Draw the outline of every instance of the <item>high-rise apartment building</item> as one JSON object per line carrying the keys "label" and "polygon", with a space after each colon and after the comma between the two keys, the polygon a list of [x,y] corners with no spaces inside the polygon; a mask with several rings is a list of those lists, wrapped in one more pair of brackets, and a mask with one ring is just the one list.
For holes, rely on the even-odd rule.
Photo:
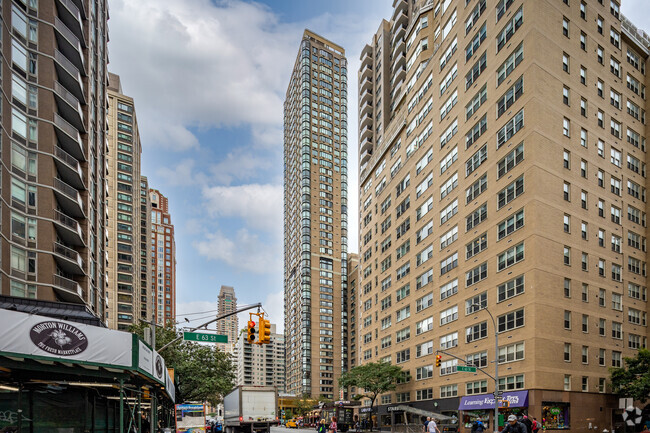
{"label": "high-rise apartment building", "polygon": [[241,331],[234,343],[234,363],[236,367],[236,385],[255,385],[276,386],[279,392],[283,392],[285,388],[285,355],[284,335],[276,333],[276,325],[271,323],[271,343],[262,345],[250,344],[247,340],[247,335],[245,331]]}
{"label": "high-rise apartment building", "polygon": [[139,212],[140,226],[139,240],[140,244],[139,272],[140,284],[140,318],[150,321],[155,317],[154,312],[154,307],[156,294],[152,289],[153,274],[152,269],[152,265],[148,259],[148,253],[150,250],[149,241],[152,237],[152,225],[150,217],[151,213],[151,202],[149,192],[148,177],[140,176],[140,208]]}
{"label": "high-rise apartment building", "polygon": [[[348,333],[348,363],[347,368],[351,369],[358,365],[357,360],[357,336],[358,298],[359,266],[359,255],[355,253],[350,253],[348,260],[348,301],[347,310],[349,314]],[[344,396],[344,400],[348,400],[351,396]]]}
{"label": "high-rise apartment building", "polygon": [[2,253],[0,294],[15,297],[81,304],[103,321],[105,316],[106,260],[106,128],[107,94],[107,1],[95,1],[92,8],[87,8],[88,2],[77,0],[48,2],[28,1],[4,1],[2,9],[4,35],[2,47],[3,63],[3,92],[6,97],[1,118],[4,130],[1,173],[2,217],[0,248]]}
{"label": "high-rise apartment building", "polygon": [[[226,318],[219,320],[216,324],[217,333],[221,335],[226,335],[228,339],[228,343],[218,343],[218,347],[223,351],[227,353],[232,353],[234,344],[236,343],[239,330],[239,326],[237,314],[234,314]],[[218,298],[218,316],[235,312],[237,309],[237,300],[234,288],[229,286],[222,285],[220,291]]]}
{"label": "high-rise apartment building", "polygon": [[347,113],[347,64],[344,49],[310,31],[305,29],[287,91],[284,106],[284,262],[286,367],[286,390],[297,395],[308,394],[315,397],[322,395],[332,399],[337,393],[338,385],[336,380],[347,363]]}
{"label": "high-rise apartment building", "polygon": [[[140,268],[139,264],[141,245],[140,235],[141,225],[139,201],[141,184],[141,147],[133,98],[123,94],[119,75],[109,73],[108,100],[108,132],[107,136],[108,152],[106,159],[108,167],[107,179],[109,194],[107,200],[108,222],[107,221],[108,242],[106,248],[108,255],[107,267],[106,316],[107,325],[111,328],[121,330],[128,330],[129,326],[139,323],[138,318],[150,319],[140,315],[142,309]],[[145,303],[151,299],[145,296]]]}
{"label": "high-rise apartment building", "polygon": [[[571,1],[473,0],[414,1],[395,0],[391,23],[383,22],[371,43],[362,50],[359,73],[360,105],[360,281],[358,285],[357,362],[386,361],[403,367],[407,374],[394,391],[379,397],[379,423],[390,423],[389,405],[406,404],[458,416],[463,431],[476,416],[492,418],[494,382],[484,374],[456,371],[465,363],[443,353],[441,368],[435,368],[435,351],[441,349],[493,374],[497,357],[500,389],[511,404],[499,414],[532,414],[548,429],[578,429],[587,424],[610,427],[618,402],[610,393],[608,367],[618,367],[648,341],[647,273],[646,72],[650,38],[621,15],[616,0]],[[500,346],[495,354],[495,332]]]}
{"label": "high-rise apartment building", "polygon": [[169,211],[168,198],[164,196],[156,189],[150,189],[149,194],[151,205],[151,252],[150,259],[152,281],[151,286],[153,301],[153,313],[157,324],[175,324],[176,275],[175,270],[176,265],[174,229]]}

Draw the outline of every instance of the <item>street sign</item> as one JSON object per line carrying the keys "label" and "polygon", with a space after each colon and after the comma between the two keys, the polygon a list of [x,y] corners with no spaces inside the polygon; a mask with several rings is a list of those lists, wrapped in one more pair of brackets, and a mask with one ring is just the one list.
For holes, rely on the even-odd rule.
{"label": "street sign", "polygon": [[492,394],[497,398],[501,398],[503,395],[503,391],[497,391]]}
{"label": "street sign", "polygon": [[478,368],[470,366],[465,366],[459,365],[461,366],[457,366],[457,371],[470,372],[476,372]]}
{"label": "street sign", "polygon": [[226,335],[213,334],[193,332],[183,332],[183,341],[194,341],[210,343],[228,343],[228,339]]}

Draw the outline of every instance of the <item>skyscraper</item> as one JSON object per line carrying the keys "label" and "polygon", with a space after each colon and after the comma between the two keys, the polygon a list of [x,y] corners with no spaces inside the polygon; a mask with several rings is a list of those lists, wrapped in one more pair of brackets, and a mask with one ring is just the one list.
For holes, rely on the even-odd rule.
{"label": "skyscraper", "polygon": [[92,9],[85,9],[86,2],[73,0],[64,2],[5,2],[2,11],[5,34],[1,48],[4,61],[3,88],[6,102],[1,119],[4,131],[1,169],[3,203],[0,247],[2,251],[1,295],[85,305],[91,313],[103,322],[105,314],[106,262],[105,237],[106,159],[107,61],[107,3],[103,0],[96,1]]}
{"label": "skyscraper", "polygon": [[147,177],[141,175],[140,180],[139,202],[140,206],[139,212],[140,226],[139,240],[140,244],[139,271],[140,285],[140,318],[150,321],[155,317],[154,310],[156,292],[152,290],[153,284],[153,266],[148,259],[149,251],[151,250],[149,242],[152,237],[151,208],[151,200],[149,194],[149,187]]}
{"label": "skyscraper", "polygon": [[338,389],[336,380],[347,363],[347,97],[347,64],[344,49],[310,31],[305,29],[287,91],[284,106],[284,270],[285,305],[286,383],[287,392],[334,398]]}
{"label": "skyscraper", "polygon": [[[109,101],[107,142],[109,151],[106,157],[108,169],[108,189],[113,192],[107,198],[108,223],[107,302],[106,317],[108,326],[113,329],[126,330],[133,324],[138,324],[138,318],[151,319],[141,315],[142,308],[146,309],[141,300],[141,287],[148,289],[148,284],[142,286],[140,263],[141,249],[141,236],[142,223],[140,218],[141,158],[141,147],[133,99],[123,94],[119,75],[109,73],[108,97]],[[150,297],[144,295],[144,303],[150,302]]]}
{"label": "skyscraper", "polygon": [[[621,366],[624,358],[647,346],[646,199],[646,70],[650,38],[620,14],[618,1],[445,0],[441,2],[396,0],[390,23],[383,22],[370,44],[362,50],[359,74],[360,104],[360,265],[358,334],[358,363],[384,361],[399,365],[407,372],[394,390],[379,397],[379,423],[390,423],[389,405],[405,403],[459,417],[462,432],[479,415],[492,422],[493,409],[480,401],[491,400],[495,382],[486,375],[456,370],[466,362],[494,374],[496,357],[499,370],[498,388],[511,403],[499,413],[532,414],[548,429],[576,429],[582,419],[600,427],[610,425],[618,401],[609,393],[608,368]],[[440,368],[435,368],[435,350],[445,350]]]}
{"label": "skyscraper", "polygon": [[[228,339],[228,343],[218,343],[218,347],[226,353],[233,353],[233,345],[236,343],[239,330],[239,327],[237,314],[234,314],[226,318],[219,320],[216,325],[217,333],[221,335],[226,335]],[[237,309],[237,300],[234,289],[233,287],[222,285],[220,291],[218,298],[218,316],[236,311]]]}
{"label": "skyscraper", "polygon": [[176,264],[174,229],[169,211],[168,199],[155,189],[150,189],[149,193],[151,204],[151,245],[150,260],[152,279],[153,310],[156,323],[162,325],[175,323],[176,278],[175,268]]}

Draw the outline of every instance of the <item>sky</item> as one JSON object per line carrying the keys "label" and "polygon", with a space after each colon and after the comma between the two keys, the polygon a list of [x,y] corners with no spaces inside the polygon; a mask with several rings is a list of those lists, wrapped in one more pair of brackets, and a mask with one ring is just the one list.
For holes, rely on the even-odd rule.
{"label": "sky", "polygon": [[[168,197],[176,235],[177,309],[178,320],[188,317],[194,326],[208,320],[217,308],[217,298],[221,285],[234,286],[239,305],[261,303],[280,333],[283,329],[283,230],[282,213],[283,193],[282,124],[285,93],[304,29],[308,28],[345,48],[348,61],[348,82],[349,252],[358,252],[358,196],[357,73],[361,49],[378,29],[382,18],[390,19],[393,0],[265,0],[257,2],[238,0],[110,0],[109,41],[110,71],[120,75],[124,94],[134,98],[143,149],[142,173],[149,178],[149,185]],[[650,31],[648,0],[623,0],[621,10],[640,28]],[[248,314],[240,314],[240,327],[244,326]]]}
{"label": "sky", "polygon": [[[149,178],[149,185],[168,197],[176,241],[177,320],[183,321],[183,314],[209,312],[187,316],[195,326],[214,317],[220,285],[234,286],[239,305],[260,302],[281,333],[283,329],[283,101],[304,29],[308,28],[344,47],[348,58],[349,108],[349,221],[357,221],[357,73],[361,48],[370,41],[382,19],[392,13],[392,0],[266,0],[258,2],[235,0],[111,0],[109,27],[109,71],[120,75],[123,93],[134,98],[142,145],[142,173]],[[348,239],[358,238],[356,224],[351,224]],[[356,242],[350,242],[349,251],[357,251]],[[241,327],[249,315],[240,314]]]}

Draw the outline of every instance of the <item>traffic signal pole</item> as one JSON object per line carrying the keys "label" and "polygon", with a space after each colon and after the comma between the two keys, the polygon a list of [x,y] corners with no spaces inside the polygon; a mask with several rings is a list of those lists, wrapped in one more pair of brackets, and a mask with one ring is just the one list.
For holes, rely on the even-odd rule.
{"label": "traffic signal pole", "polygon": [[[251,309],[256,308],[260,309],[263,305],[260,303],[256,303],[239,309],[233,312],[227,313],[216,317],[216,318],[202,324],[194,328],[193,328],[188,332],[193,332],[202,328],[206,327],[210,324],[225,318]],[[183,337],[182,335],[166,344],[157,351],[160,352],[167,347],[172,344],[182,339]]]}

